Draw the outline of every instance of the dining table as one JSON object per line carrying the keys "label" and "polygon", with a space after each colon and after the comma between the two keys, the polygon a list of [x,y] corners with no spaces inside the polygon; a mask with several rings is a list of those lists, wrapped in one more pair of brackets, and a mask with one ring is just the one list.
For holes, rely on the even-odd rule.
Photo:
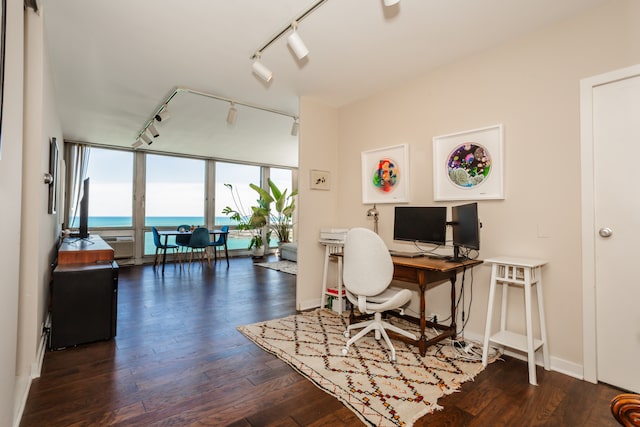
{"label": "dining table", "polygon": [[[188,235],[189,237],[192,233],[192,230],[188,229],[189,230],[158,230],[158,234],[162,237],[164,237],[164,245],[167,245],[169,236],[183,236]],[[212,235],[215,241],[219,236],[224,235],[224,242],[225,258],[228,266],[229,265],[228,250],[227,243],[228,231],[224,231],[220,229],[209,229],[209,234]],[[165,265],[166,261],[166,251],[164,251],[162,259],[162,273],[164,274]],[[214,251],[216,250],[214,247]],[[217,260],[217,254],[216,257]]]}

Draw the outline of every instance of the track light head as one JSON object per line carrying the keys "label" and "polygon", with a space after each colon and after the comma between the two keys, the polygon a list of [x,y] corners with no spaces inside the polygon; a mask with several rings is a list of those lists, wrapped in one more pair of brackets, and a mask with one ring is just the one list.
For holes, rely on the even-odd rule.
{"label": "track light head", "polygon": [[155,120],[159,122],[167,121],[170,117],[170,115],[167,109],[165,109],[162,111],[155,115]]}
{"label": "track light head", "polygon": [[298,59],[301,60],[308,55],[309,51],[302,40],[297,31],[297,22],[294,21],[291,25],[293,31],[287,38],[288,43],[291,48],[294,52]]}
{"label": "track light head", "polygon": [[254,56],[254,61],[252,65],[252,69],[254,73],[267,83],[271,81],[273,74],[271,70],[270,70],[260,62],[260,54],[256,53]]}
{"label": "track light head", "polygon": [[159,133],[153,123],[152,123],[148,125],[148,130],[153,137],[155,138],[159,137]]}
{"label": "track light head", "polygon": [[294,119],[293,125],[292,123],[291,134],[292,136],[296,136],[298,135],[299,127],[299,120],[296,116]]}
{"label": "track light head", "polygon": [[140,137],[140,139],[146,143],[148,145],[150,145],[153,141],[147,132],[146,130]]}
{"label": "track light head", "polygon": [[231,102],[226,121],[227,121],[228,124],[233,125],[235,122],[237,114],[237,110],[235,107],[235,103]]}
{"label": "track light head", "polygon": [[399,3],[400,0],[384,0],[384,5],[388,7],[391,6],[395,5],[395,4]]}

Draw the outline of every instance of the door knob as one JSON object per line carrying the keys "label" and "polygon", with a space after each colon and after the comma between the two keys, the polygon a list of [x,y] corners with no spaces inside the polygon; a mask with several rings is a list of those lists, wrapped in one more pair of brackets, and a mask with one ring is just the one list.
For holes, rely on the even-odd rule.
{"label": "door knob", "polygon": [[606,227],[599,229],[599,235],[602,237],[606,238],[610,237],[613,233],[613,232],[610,228]]}

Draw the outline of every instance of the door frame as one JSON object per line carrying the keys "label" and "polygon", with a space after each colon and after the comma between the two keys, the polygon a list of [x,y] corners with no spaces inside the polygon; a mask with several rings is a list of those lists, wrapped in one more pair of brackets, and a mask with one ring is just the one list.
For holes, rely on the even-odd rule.
{"label": "door frame", "polygon": [[596,304],[596,291],[595,268],[596,263],[595,250],[596,237],[595,228],[595,198],[593,122],[593,89],[599,86],[634,77],[640,76],[640,64],[580,80],[580,120],[582,201],[581,205],[582,219],[582,253],[583,333],[583,379],[593,383],[598,383],[597,363]]}

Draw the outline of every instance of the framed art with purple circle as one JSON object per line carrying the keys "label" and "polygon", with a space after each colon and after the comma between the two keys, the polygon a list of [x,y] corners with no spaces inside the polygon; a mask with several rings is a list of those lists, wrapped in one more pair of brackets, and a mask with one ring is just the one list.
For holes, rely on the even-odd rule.
{"label": "framed art with purple circle", "polygon": [[395,146],[364,151],[361,155],[362,167],[362,198],[364,204],[379,203],[401,203],[409,201],[409,185],[410,181],[408,147],[407,143]]}
{"label": "framed art with purple circle", "polygon": [[501,124],[483,128],[439,136],[433,138],[434,184],[434,201],[457,200],[504,199],[503,178],[503,128]]}

